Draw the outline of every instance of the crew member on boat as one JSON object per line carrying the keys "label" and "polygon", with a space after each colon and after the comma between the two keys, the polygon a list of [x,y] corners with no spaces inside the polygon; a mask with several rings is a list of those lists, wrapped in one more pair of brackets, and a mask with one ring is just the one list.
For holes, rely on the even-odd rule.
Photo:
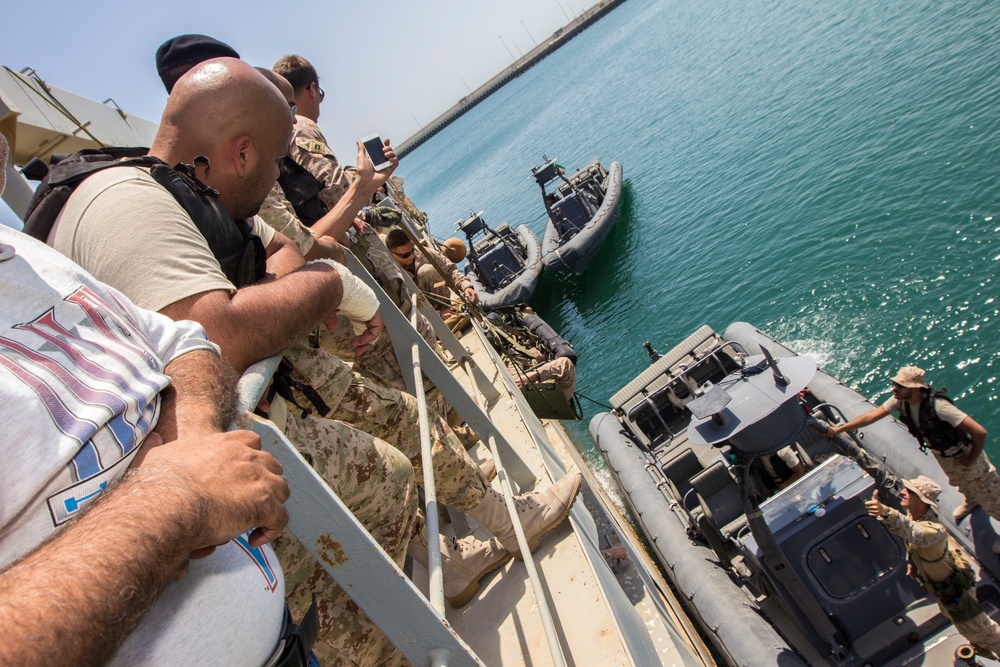
{"label": "crew member on boat", "polygon": [[962,549],[951,539],[939,520],[937,513],[937,501],[942,488],[927,476],[919,476],[904,482],[901,505],[908,512],[904,514],[881,503],[877,489],[866,505],[869,514],[885,524],[889,530],[905,541],[907,547],[909,574],[915,577],[928,592],[936,598],[942,613],[954,623],[955,627],[973,646],[980,656],[995,659],[1000,653],[1000,626],[988,616],[976,598],[974,589],[975,575]]}
{"label": "crew member on boat", "polygon": [[434,307],[453,331],[468,321],[467,316],[459,315],[452,303],[452,289],[443,276],[447,276],[451,283],[473,303],[477,303],[479,298],[470,280],[444,255],[434,250],[426,249],[427,253],[433,258],[433,263],[426,258],[422,252],[417,250],[408,236],[400,229],[392,229],[384,241],[398,264],[413,277],[415,283],[425,294],[432,295]]}
{"label": "crew member on boat", "polygon": [[[960,522],[976,507],[981,505],[991,517],[1000,521],[1000,478],[984,450],[986,435],[985,428],[953,404],[943,391],[935,391],[926,382],[925,371],[915,366],[905,366],[891,379],[893,395],[883,405],[848,422],[831,428],[827,433],[828,437],[870,425],[894,412],[920,444],[921,449],[931,451],[952,484],[964,494],[963,501],[954,511],[955,522]],[[1000,555],[1000,537],[991,548]]]}

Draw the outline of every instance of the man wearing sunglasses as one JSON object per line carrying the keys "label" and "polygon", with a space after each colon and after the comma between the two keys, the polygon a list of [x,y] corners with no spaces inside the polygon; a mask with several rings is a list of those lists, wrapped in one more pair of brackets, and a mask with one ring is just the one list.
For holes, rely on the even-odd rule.
{"label": "man wearing sunglasses", "polygon": [[[900,420],[918,441],[922,450],[931,450],[952,485],[958,488],[965,496],[954,512],[955,521],[959,522],[981,505],[990,516],[1000,520],[1000,478],[984,451],[986,431],[980,424],[956,407],[943,391],[935,391],[926,382],[924,370],[914,366],[902,367],[891,380],[893,396],[879,407],[848,422],[831,428],[827,437],[870,425],[894,412],[898,413]],[[1000,538],[993,545],[994,553],[1000,553]]]}
{"label": "man wearing sunglasses", "polygon": [[408,236],[400,229],[392,229],[386,237],[385,243],[396,262],[411,275],[419,288],[433,299],[432,304],[446,323],[453,329],[464,322],[451,303],[452,292],[441,275],[447,275],[455,286],[473,303],[478,303],[479,298],[470,280],[449,259],[439,252],[432,250],[428,251],[436,267],[416,248]]}

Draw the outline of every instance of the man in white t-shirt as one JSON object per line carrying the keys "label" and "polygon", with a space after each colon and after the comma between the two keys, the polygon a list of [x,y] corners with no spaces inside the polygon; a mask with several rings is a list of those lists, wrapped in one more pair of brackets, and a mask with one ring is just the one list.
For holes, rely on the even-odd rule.
{"label": "man in white t-shirt", "polygon": [[[235,378],[199,325],[141,310],[44,244],[0,225],[0,419],[4,424],[0,493],[0,665],[167,664],[264,665],[278,652],[285,618],[283,578],[268,542],[280,532],[288,518],[283,503],[290,493],[276,458],[260,451],[259,437],[247,431],[220,432],[232,419],[232,391],[219,391]],[[0,134],[0,192],[7,145]]]}
{"label": "man in white t-shirt", "polygon": [[[921,449],[930,449],[951,483],[964,494],[963,501],[954,512],[955,522],[960,522],[976,507],[981,505],[991,517],[1000,520],[1000,477],[984,451],[986,431],[980,424],[960,410],[941,392],[933,391],[926,381],[925,372],[918,367],[908,366],[903,368],[891,379],[893,395],[881,406],[846,423],[831,428],[826,435],[832,437],[840,433],[867,426],[895,412],[910,432],[921,443]],[[1000,537],[993,545],[993,552],[1000,554]]]}

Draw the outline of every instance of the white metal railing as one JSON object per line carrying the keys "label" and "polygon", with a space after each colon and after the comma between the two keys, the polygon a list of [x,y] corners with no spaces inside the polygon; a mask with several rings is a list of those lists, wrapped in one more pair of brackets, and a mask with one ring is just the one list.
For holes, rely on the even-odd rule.
{"label": "white metal railing", "polygon": [[[415,394],[417,400],[425,502],[425,517],[427,538],[428,568],[429,583],[428,588],[431,603],[443,618],[445,614],[445,602],[443,588],[442,559],[439,539],[439,517],[433,468],[432,451],[426,399],[424,388],[419,345],[414,343],[411,347]],[[418,313],[415,295],[411,302],[411,325],[416,330]]]}
{"label": "white metal railing", "polygon": [[[329,486],[318,475],[274,424],[251,415],[251,422],[244,426],[261,436],[263,449],[276,457],[283,467],[283,474],[293,491],[286,504],[289,514],[288,528],[312,554],[330,575],[354,600],[397,648],[414,664],[462,666],[483,666],[482,662],[374,540]],[[248,413],[257,405],[280,361],[280,355],[254,364],[241,379],[239,387],[241,411]]]}

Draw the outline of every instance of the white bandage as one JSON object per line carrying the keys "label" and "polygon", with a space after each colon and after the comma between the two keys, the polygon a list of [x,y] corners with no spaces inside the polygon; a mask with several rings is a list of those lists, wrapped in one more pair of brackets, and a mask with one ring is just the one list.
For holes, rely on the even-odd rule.
{"label": "white bandage", "polygon": [[347,267],[331,259],[317,259],[310,263],[324,263],[336,269],[341,277],[343,289],[343,294],[338,311],[338,315],[348,318],[351,322],[355,335],[359,335],[367,330],[367,322],[372,319],[378,310],[379,302],[375,292],[361,280],[351,273]]}

